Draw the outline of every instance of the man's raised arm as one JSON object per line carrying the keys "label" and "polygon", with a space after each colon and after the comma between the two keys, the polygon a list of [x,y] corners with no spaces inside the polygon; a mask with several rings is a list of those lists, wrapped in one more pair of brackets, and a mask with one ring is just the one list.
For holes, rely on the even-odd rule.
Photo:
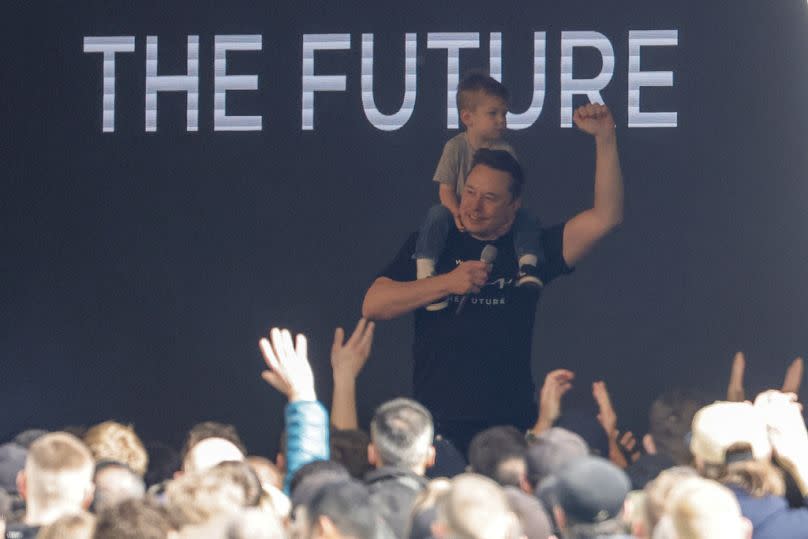
{"label": "man's raised arm", "polygon": [[378,277],[368,290],[363,301],[362,314],[364,318],[378,320],[387,320],[406,314],[418,308],[435,302],[451,294],[463,295],[469,293],[478,293],[486,281],[491,267],[483,261],[466,261],[457,266],[452,272],[432,277],[410,281],[397,281],[387,277]]}
{"label": "man's raised arm", "polygon": [[596,152],[595,182],[593,207],[578,214],[568,221],[564,227],[563,246],[563,257],[568,266],[575,266],[594,246],[602,238],[623,221],[623,184],[617,148],[614,121],[610,111],[605,105],[595,104],[587,104],[576,109],[573,119],[577,127],[595,138]]}

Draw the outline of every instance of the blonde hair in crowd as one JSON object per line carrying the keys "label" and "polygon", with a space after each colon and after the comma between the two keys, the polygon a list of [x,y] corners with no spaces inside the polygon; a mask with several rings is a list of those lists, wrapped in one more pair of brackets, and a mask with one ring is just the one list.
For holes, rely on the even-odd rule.
{"label": "blonde hair in crowd", "polygon": [[112,461],[121,463],[126,465],[141,477],[145,474],[148,464],[148,456],[142,442],[131,426],[121,424],[114,421],[105,421],[89,429],[84,437],[84,441],[89,448],[96,462],[103,461]]}
{"label": "blonde hair in crowd", "polygon": [[47,524],[67,513],[77,512],[90,502],[93,492],[92,479],[94,463],[88,448],[77,438],[64,432],[57,432],[44,435],[32,444],[28,452],[25,467],[25,495],[27,507],[26,518],[34,520],[39,524]]}
{"label": "blonde hair in crowd", "polygon": [[42,528],[37,535],[37,539],[92,539],[95,531],[96,517],[85,511],[67,515],[60,518],[51,524]]}

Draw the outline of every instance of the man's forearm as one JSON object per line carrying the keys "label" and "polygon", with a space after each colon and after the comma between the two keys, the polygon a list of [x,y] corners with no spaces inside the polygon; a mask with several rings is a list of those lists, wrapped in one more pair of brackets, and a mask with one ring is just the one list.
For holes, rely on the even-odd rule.
{"label": "man's forearm", "polygon": [[431,303],[450,294],[450,290],[447,275],[446,274],[414,281],[400,282],[384,277],[380,277],[376,279],[366,294],[362,308],[363,317],[376,320],[381,319],[391,319],[411,312],[418,308]]}
{"label": "man's forearm", "polygon": [[331,419],[331,424],[335,427],[342,430],[347,430],[358,429],[358,420],[356,404],[356,400],[355,379],[337,379],[335,376],[332,400]]}
{"label": "man's forearm", "polygon": [[616,138],[613,134],[596,137],[596,157],[594,199],[593,207],[580,213],[569,220],[564,227],[563,246],[563,257],[568,266],[575,266],[598,242],[623,220],[623,184],[617,148]]}
{"label": "man's forearm", "polygon": [[595,137],[596,149],[595,193],[594,208],[609,230],[623,221],[623,205],[624,193],[622,175],[617,147],[616,136],[613,132],[609,135]]}

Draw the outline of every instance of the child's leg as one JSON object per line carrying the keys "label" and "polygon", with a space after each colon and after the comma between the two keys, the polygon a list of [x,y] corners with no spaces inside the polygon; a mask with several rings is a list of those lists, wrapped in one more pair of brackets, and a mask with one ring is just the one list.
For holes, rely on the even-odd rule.
{"label": "child's leg", "polygon": [[445,206],[435,205],[428,210],[426,218],[422,224],[420,229],[413,256],[416,261],[417,269],[417,278],[421,279],[434,275],[435,271],[435,262],[444,249],[450,228],[454,222],[452,214]]}
{"label": "child's leg", "polygon": [[540,286],[544,285],[537,275],[537,268],[543,260],[543,252],[541,246],[541,223],[537,218],[521,207],[517,212],[514,220],[513,229],[514,245],[519,264],[519,274],[517,286],[529,284]]}

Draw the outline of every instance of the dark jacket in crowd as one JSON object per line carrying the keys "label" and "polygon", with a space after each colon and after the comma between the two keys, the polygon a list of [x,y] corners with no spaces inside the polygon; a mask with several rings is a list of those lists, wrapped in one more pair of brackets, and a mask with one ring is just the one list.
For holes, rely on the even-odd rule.
{"label": "dark jacket in crowd", "polygon": [[408,528],[412,507],[416,497],[427,485],[428,480],[404,468],[384,466],[368,473],[365,477],[365,482],[369,489],[371,501],[390,526],[396,537],[404,537]]}
{"label": "dark jacket in crowd", "polygon": [[808,508],[789,508],[787,500],[783,497],[771,495],[760,497],[754,497],[741,488],[730,485],[728,486],[736,495],[743,515],[751,521],[753,528],[753,539],[808,539]]}

